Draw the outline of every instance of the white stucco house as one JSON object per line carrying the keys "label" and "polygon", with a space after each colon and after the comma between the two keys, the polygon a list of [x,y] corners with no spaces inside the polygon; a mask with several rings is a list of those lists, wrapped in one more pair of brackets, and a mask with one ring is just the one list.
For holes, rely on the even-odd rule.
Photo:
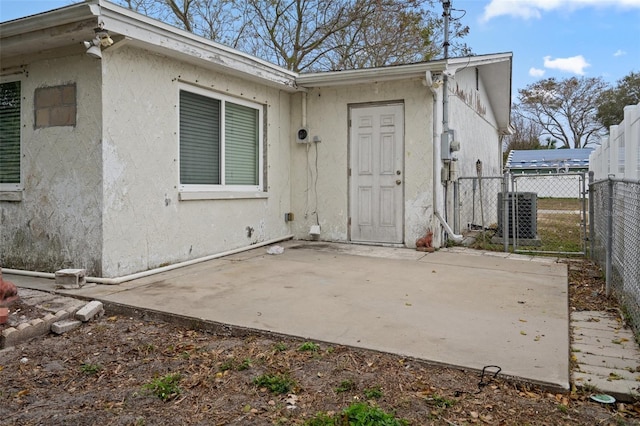
{"label": "white stucco house", "polygon": [[119,277],[286,238],[410,246],[430,228],[435,231],[434,244],[440,246],[455,235],[446,222],[452,214],[452,180],[461,175],[474,175],[476,160],[481,159],[486,174],[501,173],[501,136],[509,130],[512,54],[506,53],[474,56],[392,67],[300,75],[104,1],[93,0],[0,24],[0,127],[0,263],[4,268],[51,272],[64,268],[86,268],[88,276]]}

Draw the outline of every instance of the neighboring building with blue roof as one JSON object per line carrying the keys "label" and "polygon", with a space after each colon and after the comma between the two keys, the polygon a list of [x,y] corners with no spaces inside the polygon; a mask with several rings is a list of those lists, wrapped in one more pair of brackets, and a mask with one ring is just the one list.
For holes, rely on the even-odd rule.
{"label": "neighboring building with blue roof", "polygon": [[509,154],[505,167],[506,171],[513,173],[530,174],[574,173],[579,172],[588,172],[589,168],[589,156],[594,150],[590,148],[584,148],[580,149],[552,149],[530,150],[512,150]]}

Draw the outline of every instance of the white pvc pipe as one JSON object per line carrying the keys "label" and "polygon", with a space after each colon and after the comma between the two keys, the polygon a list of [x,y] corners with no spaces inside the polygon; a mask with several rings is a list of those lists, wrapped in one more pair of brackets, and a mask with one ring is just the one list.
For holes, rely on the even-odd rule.
{"label": "white pvc pipe", "polygon": [[[178,263],[166,266],[120,277],[114,278],[88,277],[85,278],[87,282],[92,282],[101,284],[116,285],[125,282],[176,269],[234,254],[246,251],[279,242],[291,239],[295,236],[292,235],[285,236],[262,242],[252,245],[211,255]],[[43,278],[55,279],[55,273],[48,273],[13,269],[5,268],[1,268],[2,273]]]}
{"label": "white pvc pipe", "polygon": [[455,242],[458,243],[462,242],[464,238],[464,236],[459,234],[455,234],[451,227],[450,226],[442,217],[439,212],[435,212],[435,215],[445,229],[445,231],[449,234],[449,238]]}
{"label": "white pvc pipe", "polygon": [[307,94],[306,92],[302,92],[301,111],[302,117],[301,119],[303,128],[306,128],[307,124]]}

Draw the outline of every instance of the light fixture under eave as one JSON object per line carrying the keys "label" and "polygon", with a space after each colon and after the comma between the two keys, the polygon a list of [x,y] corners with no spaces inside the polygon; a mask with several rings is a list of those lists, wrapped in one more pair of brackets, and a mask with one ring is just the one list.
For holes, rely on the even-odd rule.
{"label": "light fixture under eave", "polygon": [[110,46],[114,43],[107,31],[103,29],[101,24],[101,26],[95,29],[95,38],[90,41],[84,41],[83,43],[86,49],[87,49],[86,53],[90,56],[97,59],[102,59],[102,54],[101,50],[104,46],[105,48]]}
{"label": "light fixture under eave", "polygon": [[86,54],[93,58],[100,59],[102,58],[102,54],[101,49],[99,44],[95,45],[95,40],[93,40],[90,42],[85,41],[84,44],[87,49]]}

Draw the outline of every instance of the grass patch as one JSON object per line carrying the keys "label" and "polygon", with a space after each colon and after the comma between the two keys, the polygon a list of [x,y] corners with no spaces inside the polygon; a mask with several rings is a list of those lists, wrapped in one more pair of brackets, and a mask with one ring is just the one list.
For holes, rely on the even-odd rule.
{"label": "grass patch", "polygon": [[538,231],[538,236],[543,244],[533,250],[538,251],[580,252],[582,252],[584,244],[583,239],[583,230],[581,224],[581,218],[579,213],[561,213],[557,214],[553,213],[538,213],[537,223]]}
{"label": "grass patch", "polygon": [[582,203],[580,199],[576,198],[537,198],[537,208],[540,210],[582,210]]}
{"label": "grass patch", "polygon": [[256,377],[253,382],[256,386],[265,388],[274,393],[279,394],[283,394],[289,392],[295,385],[295,381],[287,374],[263,374],[263,375]]}
{"label": "grass patch", "polygon": [[181,375],[176,373],[177,374],[169,374],[155,379],[143,386],[144,389],[150,392],[162,400],[167,401],[175,397],[181,393],[181,390],[178,385],[181,379]]}

